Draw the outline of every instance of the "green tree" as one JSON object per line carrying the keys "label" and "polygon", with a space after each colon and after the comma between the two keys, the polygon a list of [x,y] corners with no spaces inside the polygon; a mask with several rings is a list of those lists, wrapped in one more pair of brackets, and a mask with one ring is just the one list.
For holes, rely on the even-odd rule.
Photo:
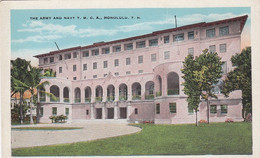
{"label": "green tree", "polygon": [[[188,102],[188,106],[195,110],[196,114],[197,115],[198,108],[202,98],[203,99],[205,100],[207,104],[207,120],[209,124],[209,101],[211,97],[217,98],[217,96],[212,92],[212,88],[213,90],[215,84],[217,84],[222,75],[222,64],[221,59],[216,52],[211,52],[207,50],[209,49],[205,49],[202,54],[201,54],[197,57],[194,59],[190,54],[189,56],[185,58],[184,64],[184,68],[182,70],[184,80],[185,80],[183,84],[184,86],[184,93],[188,96],[187,100]],[[196,118],[196,125],[197,123],[197,117]]]}
{"label": "green tree", "polygon": [[56,77],[56,72],[55,72],[51,69],[45,69],[44,72],[43,76],[48,77]]}
{"label": "green tree", "polygon": [[243,49],[241,53],[236,55],[232,56],[231,60],[232,64],[235,68],[234,70],[229,72],[225,81],[224,80],[223,92],[227,97],[230,92],[231,92],[235,90],[242,90],[242,96],[243,112],[243,116],[244,120],[245,118],[248,113],[252,113],[252,88],[251,69],[251,47],[246,47],[248,48]]}

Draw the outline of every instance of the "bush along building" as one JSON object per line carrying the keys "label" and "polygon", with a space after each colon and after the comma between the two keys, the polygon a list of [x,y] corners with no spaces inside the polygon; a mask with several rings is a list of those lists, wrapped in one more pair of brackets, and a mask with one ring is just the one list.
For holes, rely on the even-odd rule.
{"label": "bush along building", "polygon": [[[194,123],[196,118],[195,114],[192,110],[188,108],[187,97],[184,93],[182,83],[184,82],[181,71],[185,57],[189,54],[193,54],[193,56],[199,56],[205,48],[218,53],[224,63],[222,66],[223,76],[213,90],[219,98],[210,100],[210,104],[209,117],[211,122],[223,122],[227,120],[242,121],[242,112],[241,91],[234,91],[226,98],[221,92],[222,80],[224,80],[228,72],[233,69],[230,59],[235,53],[240,53],[241,41],[241,34],[248,15],[217,21],[207,23],[203,22],[165,30],[156,31],[152,33],[108,42],[101,42],[86,46],[82,46],[49,52],[49,53],[34,56],[39,59],[39,66],[44,69],[51,69],[56,72],[56,77],[50,78],[43,78],[42,81],[50,81],[49,85],[45,87],[42,91],[50,92],[55,95],[57,99],[51,98],[40,93],[38,98],[40,103],[37,108],[38,118],[40,122],[51,122],[49,117],[53,115],[67,115],[68,121],[79,120],[114,119],[124,119],[130,122],[141,121],[153,121],[159,124],[169,124]],[[198,116],[199,120],[207,120],[207,103],[202,101],[199,107],[199,111]]]}

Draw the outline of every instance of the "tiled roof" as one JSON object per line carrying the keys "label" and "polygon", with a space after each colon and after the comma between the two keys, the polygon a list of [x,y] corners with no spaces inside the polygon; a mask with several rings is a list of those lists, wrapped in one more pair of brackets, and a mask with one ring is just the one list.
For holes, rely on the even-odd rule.
{"label": "tiled roof", "polygon": [[246,21],[248,17],[248,15],[246,15],[242,16],[233,18],[227,19],[211,22],[208,23],[204,22],[188,25],[182,26],[180,27],[163,30],[153,32],[153,33],[137,36],[132,37],[128,38],[111,41],[107,42],[103,42],[95,43],[91,45],[80,47],[82,46],[73,47],[71,48],[54,51],[47,53],[34,56],[34,57],[38,58],[41,57],[48,56],[60,53],[69,51],[73,51],[85,49],[93,48],[117,43],[129,41],[145,38],[155,36],[157,35],[166,33],[171,32],[183,30],[191,28],[202,27],[206,27],[220,24],[232,22],[240,21],[240,31],[242,31]]}

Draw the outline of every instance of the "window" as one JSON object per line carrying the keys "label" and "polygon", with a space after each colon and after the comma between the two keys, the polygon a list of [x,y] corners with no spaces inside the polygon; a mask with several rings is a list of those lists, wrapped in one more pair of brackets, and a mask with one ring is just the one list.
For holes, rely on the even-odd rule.
{"label": "window", "polygon": [[77,52],[73,52],[73,58],[77,58]]}
{"label": "window", "polygon": [[194,31],[190,31],[192,32],[188,32],[188,40],[190,40],[194,39]]}
{"label": "window", "polygon": [[62,55],[59,55],[59,60],[62,60],[63,56],[62,58]]}
{"label": "window", "polygon": [[109,54],[110,53],[110,49],[108,48],[103,48],[102,50],[102,54]]}
{"label": "window", "polygon": [[68,115],[69,115],[69,108],[66,108],[65,110],[65,114]]}
{"label": "window", "polygon": [[206,37],[209,38],[215,37],[215,28],[211,29],[206,30]]}
{"label": "window", "polygon": [[115,76],[119,76],[119,72],[115,72],[114,74]]}
{"label": "window", "polygon": [[226,44],[220,44],[220,53],[222,53],[226,52]]}
{"label": "window", "polygon": [[131,73],[131,71],[126,71],[126,75],[130,75]]}
{"label": "window", "polygon": [[76,71],[77,67],[76,69],[76,65],[73,65],[73,71]]}
{"label": "window", "polygon": [[39,111],[40,116],[43,116],[43,111],[44,113],[43,109],[44,110],[42,106]]}
{"label": "window", "polygon": [[228,62],[224,61],[222,66],[222,70],[223,74],[226,74],[227,72],[227,63]]}
{"label": "window", "polygon": [[54,61],[54,57],[50,57],[50,63],[53,63]]}
{"label": "window", "polygon": [[160,114],[160,104],[158,104],[160,103],[156,104],[156,114]]}
{"label": "window", "polygon": [[194,55],[194,48],[188,48],[188,54],[190,55]]}
{"label": "window", "polygon": [[221,105],[221,114],[227,114],[227,105]]}
{"label": "window", "polygon": [[65,61],[67,59],[71,59],[71,54],[69,53],[70,54],[65,54]]}
{"label": "window", "polygon": [[89,51],[83,51],[83,57],[88,57],[89,55]]}
{"label": "window", "polygon": [[164,43],[169,43],[169,36],[164,36]]}
{"label": "window", "polygon": [[165,60],[170,58],[170,53],[171,52],[167,51],[165,52],[164,53],[164,58]]}
{"label": "window", "polygon": [[48,62],[48,58],[44,58],[44,64],[47,64]]}
{"label": "window", "polygon": [[120,52],[121,50],[121,45],[117,45],[119,46],[114,46],[113,48],[113,52]]}
{"label": "window", "polygon": [[87,64],[83,64],[83,71],[87,70]]}
{"label": "window", "polygon": [[97,62],[94,62],[93,65],[93,69],[97,69]]}
{"label": "window", "polygon": [[220,36],[224,36],[229,34],[229,26],[224,26],[226,27],[220,27],[219,30],[219,34]]}
{"label": "window", "polygon": [[144,48],[145,46],[145,41],[139,41],[141,42],[136,42],[136,48]]}
{"label": "window", "polygon": [[176,113],[176,103],[169,103],[170,114],[171,113]]}
{"label": "window", "polygon": [[158,39],[151,39],[153,40],[149,40],[149,46],[157,46],[158,44]]}
{"label": "window", "polygon": [[115,59],[114,61],[114,65],[115,67],[119,66],[119,59]]}
{"label": "window", "polygon": [[130,65],[131,64],[131,60],[129,56],[127,59],[126,57],[126,65]]}
{"label": "window", "polygon": [[94,49],[96,50],[92,50],[92,56],[96,56],[99,55],[99,49]]}
{"label": "window", "polygon": [[108,66],[108,61],[103,61],[103,68],[107,68]]}
{"label": "window", "polygon": [[93,75],[93,78],[97,78],[97,75]]}
{"label": "window", "polygon": [[212,114],[216,114],[217,112],[217,105],[211,105],[210,108],[210,113]]}
{"label": "window", "polygon": [[52,115],[56,116],[57,114],[57,107],[52,107]]}
{"label": "window", "polygon": [[216,53],[216,46],[214,45],[210,45],[209,47],[209,51],[214,53],[215,51]]}
{"label": "window", "polygon": [[102,75],[105,77],[108,75],[106,74]]}
{"label": "window", "polygon": [[89,115],[89,110],[86,110],[86,115]]}
{"label": "window", "polygon": [[144,63],[143,62],[143,56],[138,56],[138,64]]}
{"label": "window", "polygon": [[125,44],[125,50],[133,50],[133,43],[127,43],[129,44]]}
{"label": "window", "polygon": [[156,54],[151,54],[151,62],[155,62],[156,60]]}
{"label": "window", "polygon": [[77,77],[73,77],[73,80],[77,80]]}
{"label": "window", "polygon": [[62,67],[59,67],[59,73],[62,73]]}
{"label": "window", "polygon": [[189,114],[193,114],[194,111],[193,111],[192,107],[188,106],[188,112]]}
{"label": "window", "polygon": [[135,108],[135,114],[138,114],[138,110],[139,109]]}
{"label": "window", "polygon": [[140,74],[143,73],[143,70],[138,70],[139,75]]}
{"label": "window", "polygon": [[183,41],[184,39],[184,33],[179,34],[175,35],[174,36],[174,41]]}
{"label": "window", "polygon": [[223,80],[220,79],[216,84],[213,84],[213,87],[211,91],[213,94],[220,94],[223,88],[223,83],[224,85]]}

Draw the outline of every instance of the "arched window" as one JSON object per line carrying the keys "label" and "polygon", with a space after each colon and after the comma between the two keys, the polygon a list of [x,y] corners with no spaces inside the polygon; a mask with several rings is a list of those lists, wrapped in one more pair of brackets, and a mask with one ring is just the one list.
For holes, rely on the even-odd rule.
{"label": "arched window", "polygon": [[115,87],[113,85],[109,85],[107,88],[107,101],[114,101],[115,95]]}
{"label": "arched window", "polygon": [[123,83],[124,84],[120,84],[119,89],[119,100],[124,101],[122,100],[127,100],[128,99],[127,95],[128,97],[128,90],[127,85]]}
{"label": "arched window", "polygon": [[55,85],[52,85],[50,88],[50,93],[52,94],[50,98],[50,101],[53,102],[59,102],[60,101],[59,94],[60,96],[59,87]]}
{"label": "arched window", "polygon": [[152,81],[148,81],[145,85],[145,99],[150,99],[148,100],[153,99],[154,99],[154,82]]}
{"label": "arched window", "polygon": [[85,90],[85,103],[87,103],[91,102],[91,88],[90,87],[86,87]]}
{"label": "arched window", "polygon": [[179,95],[179,78],[178,74],[174,72],[170,72],[167,76],[167,94],[170,95]]}
{"label": "arched window", "polygon": [[96,96],[95,100],[98,102],[101,102],[103,97],[103,89],[100,85],[96,87]]}
{"label": "arched window", "polygon": [[81,101],[81,95],[80,88],[77,87],[75,90],[74,104],[75,103],[80,103]]}
{"label": "arched window", "polygon": [[64,87],[63,92],[63,98],[64,102],[69,102],[69,88],[68,87]]}
{"label": "arched window", "polygon": [[136,82],[132,84],[132,100],[140,100],[141,98],[141,84],[137,82]]}

